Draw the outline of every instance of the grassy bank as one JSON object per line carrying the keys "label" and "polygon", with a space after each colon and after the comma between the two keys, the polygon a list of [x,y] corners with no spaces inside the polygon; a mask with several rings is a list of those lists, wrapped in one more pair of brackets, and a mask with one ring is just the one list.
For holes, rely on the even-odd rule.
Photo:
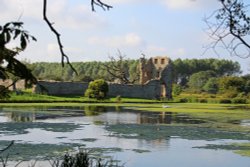
{"label": "grassy bank", "polygon": [[112,97],[102,100],[91,99],[83,96],[56,96],[37,94],[33,93],[29,90],[25,90],[21,94],[17,95],[16,93],[11,93],[9,98],[4,99],[0,99],[0,103],[58,103],[62,102],[65,103],[161,103],[165,102],[170,103],[191,103],[212,104],[250,104],[250,100],[247,98],[222,98],[224,97],[218,95],[204,94],[193,94],[183,93],[179,96],[175,96],[172,100],[162,99],[158,100],[146,99],[136,98],[116,97]]}
{"label": "grassy bank", "polygon": [[115,98],[109,98],[102,100],[91,99],[86,97],[80,96],[52,96],[48,95],[36,94],[28,92],[23,92],[22,94],[18,95],[15,93],[11,93],[9,98],[4,99],[0,99],[0,103],[58,103],[62,102],[67,103],[158,103],[162,101],[156,100],[145,99],[135,98],[119,98],[121,99]]}
{"label": "grassy bank", "polygon": [[249,97],[245,95],[246,96],[229,97],[222,94],[217,94],[201,93],[190,93],[184,92],[179,95],[174,97],[174,101],[176,102],[193,103],[203,103],[226,104],[250,104],[250,102]]}

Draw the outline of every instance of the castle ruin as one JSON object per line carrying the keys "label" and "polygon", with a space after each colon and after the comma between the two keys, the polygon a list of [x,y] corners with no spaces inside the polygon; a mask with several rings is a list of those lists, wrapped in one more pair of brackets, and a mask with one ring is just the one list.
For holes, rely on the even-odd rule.
{"label": "castle ruin", "polygon": [[140,84],[145,84],[151,80],[158,80],[161,82],[160,83],[161,91],[160,89],[161,95],[159,96],[164,97],[171,99],[172,97],[172,74],[173,68],[172,61],[169,59],[171,58],[158,56],[157,57],[153,57],[147,60],[144,57],[140,59]]}
{"label": "castle ruin", "polygon": [[[140,79],[139,84],[127,84],[109,83],[109,89],[108,96],[114,97],[118,95],[122,97],[138,98],[155,99],[165,98],[172,99],[172,72],[173,68],[172,61],[167,57],[154,57],[149,59],[141,58],[139,63],[140,75]],[[83,95],[88,86],[88,83],[78,82],[59,82],[39,81],[39,84],[36,85],[35,90],[36,93],[42,93],[42,87],[44,87],[49,95]]]}

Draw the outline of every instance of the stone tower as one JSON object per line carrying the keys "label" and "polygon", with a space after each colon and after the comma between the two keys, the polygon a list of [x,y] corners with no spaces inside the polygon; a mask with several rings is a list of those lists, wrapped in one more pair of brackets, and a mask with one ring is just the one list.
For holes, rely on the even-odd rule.
{"label": "stone tower", "polygon": [[172,73],[173,67],[172,62],[168,57],[164,57],[156,56],[158,57],[153,57],[147,60],[145,58],[141,58],[140,61],[140,84],[144,84],[153,79],[160,80],[161,86],[161,95],[162,97],[166,97],[170,99],[172,98]]}

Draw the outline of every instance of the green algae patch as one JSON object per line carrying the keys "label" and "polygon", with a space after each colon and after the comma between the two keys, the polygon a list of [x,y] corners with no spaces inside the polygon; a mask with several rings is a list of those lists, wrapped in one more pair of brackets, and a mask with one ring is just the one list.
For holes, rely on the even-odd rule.
{"label": "green algae patch", "polygon": [[243,143],[241,144],[237,144],[237,146],[239,146],[244,149],[240,149],[238,150],[234,152],[243,156],[247,156],[250,157],[250,143]]}
{"label": "green algae patch", "polygon": [[34,122],[24,122],[20,123],[14,122],[6,122],[4,123],[0,123],[0,130],[1,134],[8,135],[26,134],[29,133],[29,129],[41,129],[46,131],[57,132],[71,132],[78,129],[82,127],[80,124],[68,123],[52,123]]}
{"label": "green algae patch", "polygon": [[149,125],[127,124],[118,124],[116,125],[108,125],[104,128],[111,133],[108,135],[121,138],[134,139],[148,140],[165,139],[167,140],[173,137],[177,138],[176,137],[184,139],[193,140],[210,140],[208,141],[221,139],[244,140],[250,140],[250,134],[248,133],[240,132],[236,132],[221,130],[211,128],[207,128],[190,126],[175,126],[157,125],[153,125],[147,124]]}
{"label": "green algae patch", "polygon": [[[7,157],[8,155],[9,160],[17,161],[22,160],[28,161],[31,160],[49,160],[55,157],[63,156],[66,153],[73,150],[73,149],[78,146],[75,144],[57,144],[59,145],[53,144],[41,144],[23,143],[14,143],[9,149],[2,153],[1,152],[1,157]],[[5,148],[9,143],[9,141],[0,141],[0,148]]]}
{"label": "green algae patch", "polygon": [[244,156],[246,156],[250,157],[250,143],[234,143],[230,144],[219,145],[215,144],[209,144],[205,146],[194,147],[194,148],[203,149],[221,150],[225,150],[232,151],[237,154]]}
{"label": "green algae patch", "polygon": [[147,150],[137,149],[133,149],[131,150],[137,153],[148,153],[152,151]]}
{"label": "green algae patch", "polygon": [[[85,150],[89,152],[92,156],[101,158],[108,157],[109,157],[107,154],[119,152],[123,152],[123,149],[117,147],[109,148],[104,148],[98,147],[88,148],[81,144],[77,143],[65,143],[57,144],[35,143],[21,143],[15,142],[11,147],[2,153],[1,152],[0,157],[4,157],[2,158],[8,157],[9,162],[10,161],[24,161],[37,160],[35,161],[44,160],[51,160],[56,158],[58,159],[62,158],[65,154],[70,153],[74,153],[78,151],[76,150]],[[0,141],[0,149],[6,148],[10,143],[10,141]]]}
{"label": "green algae patch", "polygon": [[77,141],[90,142],[94,142],[98,140],[99,139],[93,138],[84,138],[82,139],[73,139],[73,141]]}

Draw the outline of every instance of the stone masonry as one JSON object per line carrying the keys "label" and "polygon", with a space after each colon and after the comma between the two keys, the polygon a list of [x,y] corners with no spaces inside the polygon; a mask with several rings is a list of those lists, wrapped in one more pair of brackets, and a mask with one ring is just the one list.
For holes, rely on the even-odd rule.
{"label": "stone masonry", "polygon": [[172,98],[172,74],[173,68],[172,61],[167,57],[163,57],[157,56],[159,57],[154,57],[147,60],[145,58],[141,58],[140,61],[140,84],[142,84],[142,85],[153,79],[159,80],[160,81],[161,89],[161,97],[166,97],[170,99]]}
{"label": "stone masonry", "polygon": [[[161,94],[159,80],[151,80],[151,81],[144,85],[127,85],[123,84],[109,83],[109,89],[108,96],[113,97],[119,96],[123,97],[138,98],[155,99],[159,99]],[[88,87],[88,83],[78,82],[59,82],[43,81],[39,81],[37,85],[35,86],[34,91],[36,93],[45,93],[49,95],[66,96],[64,95],[73,96],[83,96],[85,92]]]}
{"label": "stone masonry", "polygon": [[[109,83],[109,89],[108,96],[114,97],[116,96],[136,98],[157,99],[164,97],[171,99],[172,97],[172,69],[173,71],[172,61],[167,57],[154,57],[147,60],[141,57],[139,67],[140,65],[140,84],[136,84],[132,85],[123,84]],[[34,90],[36,93],[40,93],[45,92],[50,95],[78,95],[82,96],[88,87],[88,83],[76,82],[57,82],[43,81],[39,81]]]}

